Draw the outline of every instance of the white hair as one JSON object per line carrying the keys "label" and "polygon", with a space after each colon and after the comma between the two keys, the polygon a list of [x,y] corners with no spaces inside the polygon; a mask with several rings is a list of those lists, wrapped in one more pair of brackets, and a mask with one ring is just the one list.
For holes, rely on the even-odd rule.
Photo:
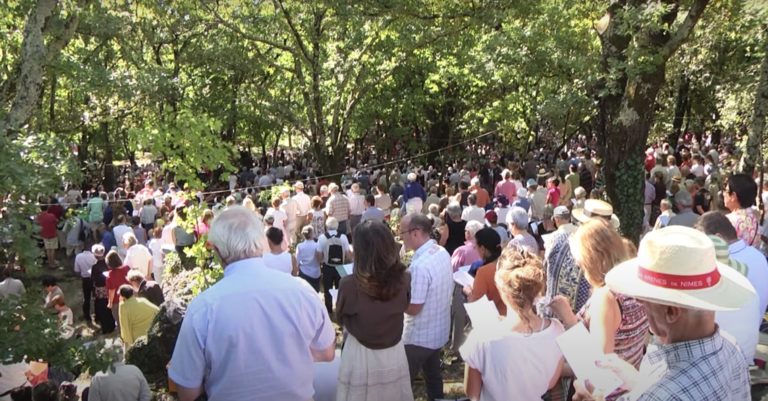
{"label": "white hair", "polygon": [[511,208],[507,215],[507,224],[512,225],[521,230],[527,229],[529,221],[529,217],[527,212],[523,208],[515,206]]}
{"label": "white hair", "polygon": [[328,190],[333,193],[337,192],[339,190],[339,186],[335,183],[331,183],[328,187]]}
{"label": "white hair", "polygon": [[339,225],[339,221],[334,217],[328,217],[326,220],[325,225],[328,230],[337,230]]}
{"label": "white hair", "polygon": [[475,220],[470,220],[472,221],[467,222],[465,226],[465,231],[467,231],[474,237],[475,234],[484,227],[483,224]]}
{"label": "white hair", "polygon": [[461,217],[462,212],[461,205],[457,202],[450,202],[446,208],[446,212],[451,218],[456,219],[460,219]]}
{"label": "white hair", "polygon": [[126,247],[130,247],[137,244],[138,242],[136,237],[134,233],[132,232],[127,232],[123,234],[122,239],[123,243],[129,245]]}
{"label": "white hair", "polygon": [[266,242],[263,224],[252,211],[242,206],[232,206],[222,212],[213,220],[209,233],[209,241],[214,245],[225,264],[229,264],[241,260],[261,256]]}
{"label": "white hair", "polygon": [[470,181],[471,185],[479,185],[480,183],[480,181],[478,177],[473,177]]}

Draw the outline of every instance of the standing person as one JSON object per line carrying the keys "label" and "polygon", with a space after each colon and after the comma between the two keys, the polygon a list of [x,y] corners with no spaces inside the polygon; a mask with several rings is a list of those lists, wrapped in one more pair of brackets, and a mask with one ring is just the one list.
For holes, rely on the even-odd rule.
{"label": "standing person", "polygon": [[493,285],[497,288],[506,310],[514,312],[499,322],[492,331],[475,329],[459,351],[466,364],[464,381],[466,394],[473,400],[537,400],[557,383],[563,364],[562,356],[555,339],[565,330],[557,320],[538,317],[533,304],[543,292],[545,284],[545,274],[538,258],[530,253],[521,253],[515,250],[505,249],[498,261],[498,269],[494,268]]}
{"label": "standing person", "polygon": [[733,174],[727,178],[726,188],[723,192],[725,206],[730,212],[727,216],[736,230],[737,236],[741,239],[748,245],[758,247],[761,241],[759,234],[759,214],[754,208],[757,195],[757,185],[753,179],[748,175],[744,174]]}
{"label": "standing person", "polygon": [[443,212],[443,218],[445,225],[441,226],[444,232],[440,235],[446,239],[442,244],[450,255],[454,253],[456,249],[463,245],[465,241],[465,231],[467,222],[461,218],[462,216],[462,210],[460,204],[452,201]]}
{"label": "standing person", "polygon": [[375,206],[375,198],[372,194],[365,195],[365,209],[363,213],[361,218],[361,222],[369,220],[384,222],[385,220],[385,215],[383,211]]}
{"label": "standing person", "polygon": [[[651,330],[655,337],[654,343],[648,346],[639,371],[616,355],[609,355],[598,365],[617,374],[628,394],[629,399],[650,400],[695,400],[699,401],[750,400],[750,383],[747,363],[735,344],[724,338],[715,322],[715,311],[739,309],[755,294],[737,283],[739,272],[717,261],[713,243],[706,235],[691,228],[676,226],[653,231],[646,235],[640,243],[638,257],[615,266],[605,277],[606,285],[614,292],[639,299],[647,313]],[[576,381],[576,390],[581,399],[594,399],[581,380]]]}
{"label": "standing person", "polygon": [[330,196],[326,203],[326,214],[329,218],[331,217],[335,218],[338,223],[338,227],[336,228],[340,233],[345,234],[349,232],[349,227],[348,222],[350,214],[350,202],[343,194],[339,192],[339,188],[337,184],[331,183],[329,187]]}
{"label": "standing person", "polygon": [[[576,261],[590,285],[592,295],[584,306],[575,315],[567,298],[557,295],[549,306],[567,329],[582,321],[605,354],[614,353],[638,369],[644,352],[649,327],[646,313],[641,304],[635,299],[622,294],[612,292],[605,284],[604,277],[614,266],[630,258],[629,251],[618,233],[604,221],[592,220],[581,225],[574,235],[573,242],[577,248],[575,253],[577,257]],[[617,390],[606,396],[606,401],[617,400],[624,392]]]}
{"label": "standing person", "polygon": [[150,198],[148,198],[143,201],[143,205],[139,212],[140,221],[141,225],[145,230],[149,231],[153,228],[158,214],[158,210],[154,204],[153,200]]}
{"label": "standing person", "polygon": [[495,230],[486,227],[477,232],[476,236],[477,248],[479,253],[482,258],[482,266],[477,270],[474,283],[472,287],[465,289],[468,293],[468,301],[472,302],[476,301],[484,296],[490,301],[494,303],[500,316],[506,316],[507,310],[505,303],[501,297],[497,286],[494,279],[497,269],[497,260],[502,253],[501,242],[500,238]]}
{"label": "standing person", "polygon": [[308,225],[302,228],[301,234],[304,240],[297,245],[296,250],[296,259],[299,266],[299,277],[308,282],[316,292],[320,290],[320,282],[321,272],[320,263],[317,259],[316,255],[317,251],[317,243],[315,237],[315,232],[313,226]]}
{"label": "standing person", "polygon": [[[314,292],[308,285],[283,273],[267,268],[260,257],[263,251],[264,231],[261,223],[251,211],[234,205],[214,218],[208,238],[224,265],[224,276],[220,281],[204,291],[189,304],[170,363],[169,376],[178,386],[179,401],[194,401],[205,391],[210,401],[231,400],[267,401],[280,400],[310,400],[313,395],[313,361],[332,361],[335,353],[335,334],[330,319]],[[271,322],[269,330],[264,330],[265,321]]]}
{"label": "standing person", "polygon": [[132,228],[127,224],[127,220],[126,215],[122,214],[117,217],[117,224],[112,230],[116,242],[117,248],[118,253],[121,258],[125,259],[127,253],[127,249],[126,244],[124,238],[125,234],[133,232]]}
{"label": "standing person", "polygon": [[111,251],[107,253],[106,260],[109,272],[106,282],[106,286],[108,295],[108,302],[107,307],[111,310],[112,316],[118,328],[120,324],[119,317],[119,294],[118,290],[123,284],[128,284],[127,275],[130,270],[128,266],[124,265],[122,260],[116,251]]}
{"label": "standing person", "polygon": [[96,259],[96,263],[91,267],[91,278],[93,286],[94,306],[95,318],[101,329],[101,334],[108,334],[115,330],[115,321],[108,306],[109,302],[108,297],[108,290],[106,285],[107,279],[106,274],[108,270],[105,259],[105,250],[103,245],[99,244],[94,244],[91,249]]}
{"label": "standing person", "polygon": [[476,205],[480,208],[484,210],[487,204],[490,203],[490,196],[487,190],[480,185],[480,179],[477,177],[473,177],[470,183],[470,193],[476,195]]}
{"label": "standing person", "polygon": [[375,206],[380,209],[384,212],[386,217],[389,217],[392,201],[389,194],[384,186],[380,184],[376,186]]}
{"label": "standing person", "polygon": [[556,177],[552,177],[547,179],[546,184],[547,191],[546,200],[546,204],[552,206],[552,208],[556,207],[560,205],[560,199],[561,193],[559,187],[559,181]]}
{"label": "standing person", "polygon": [[50,206],[46,206],[37,216],[36,221],[40,228],[40,236],[43,240],[44,247],[49,268],[55,268],[57,265],[55,254],[59,246],[57,228],[58,220],[54,214],[50,212]]}
{"label": "standing person", "polygon": [[287,247],[284,247],[285,240],[283,231],[275,227],[271,227],[266,230],[266,235],[268,242],[269,250],[262,255],[263,263],[269,268],[283,272],[294,276],[298,276],[298,264],[295,257],[289,252]]}
{"label": "standing person", "polygon": [[104,212],[106,208],[105,196],[104,194],[104,198],[101,197],[98,191],[93,191],[90,198],[87,203],[88,220],[90,224],[90,227],[93,232],[94,236],[96,236],[99,225],[103,222],[104,216]]}
{"label": "standing person", "polygon": [[517,189],[516,185],[512,180],[512,174],[510,170],[505,170],[502,172],[503,180],[497,183],[494,192],[494,197],[498,200],[500,196],[505,196],[507,200],[513,199],[516,197]]}
{"label": "standing person", "polygon": [[401,221],[399,235],[406,249],[413,250],[414,254],[409,268],[411,275],[411,300],[406,312],[403,338],[412,382],[419,371],[423,372],[426,384],[428,401],[443,398],[443,385],[440,367],[440,351],[449,339],[451,302],[454,285],[449,253],[430,238],[433,223],[425,216],[417,213],[406,215]]}
{"label": "standing person", "polygon": [[311,197],[304,192],[305,186],[302,181],[296,181],[294,184],[294,190],[296,193],[293,198],[297,205],[297,225],[296,230],[300,233],[304,226],[308,225],[308,215],[312,212],[311,203]]}
{"label": "standing person", "polygon": [[[92,269],[97,261],[96,254],[92,251],[97,250],[96,245],[91,249],[87,249],[76,255],[74,262],[74,272],[80,277],[82,286],[83,303],[82,308],[84,320],[89,324],[92,324],[91,309],[91,298],[93,290]],[[103,247],[101,247],[102,254],[103,256]]]}
{"label": "standing person", "polygon": [[412,172],[407,175],[407,182],[403,194],[403,209],[408,213],[420,213],[423,208],[423,204],[426,199],[426,193],[421,185],[417,180],[417,174]]}
{"label": "standing person", "polygon": [[132,269],[140,271],[145,277],[152,277],[153,271],[153,260],[152,255],[146,246],[139,244],[133,233],[126,233],[122,238],[125,248],[127,249],[124,263]]}
{"label": "standing person", "polygon": [[84,390],[83,394],[83,400],[92,401],[150,401],[152,397],[147,381],[140,369],[133,365],[125,364],[123,356],[124,352],[122,346],[113,347],[113,352],[117,353],[116,361],[107,369],[97,373],[92,377],[90,387],[87,388],[88,394],[86,399]]}
{"label": "standing person", "polygon": [[152,267],[154,279],[159,283],[162,283],[163,279],[164,265],[164,253],[162,247],[162,227],[153,227],[151,238],[148,243],[148,248],[152,255]]}
{"label": "standing person", "polygon": [[156,281],[151,280],[147,280],[145,276],[138,270],[131,270],[127,275],[127,279],[134,290],[135,296],[146,299],[158,307],[165,301],[162,289]]}
{"label": "standing person", "polygon": [[330,217],[325,221],[326,231],[318,237],[316,258],[321,265],[322,279],[325,305],[329,315],[333,315],[333,300],[330,290],[333,288],[338,288],[341,277],[337,269],[352,259],[352,255],[348,240],[346,235],[338,231],[339,223],[335,218]]}
{"label": "standing person", "polygon": [[309,219],[309,225],[311,225],[316,237],[321,233],[325,232],[325,222],[326,218],[325,211],[323,208],[323,200],[318,196],[314,196],[311,200],[311,211],[308,217]]}
{"label": "standing person", "polygon": [[365,208],[365,200],[364,196],[361,192],[360,186],[358,183],[354,183],[349,191],[347,191],[347,198],[349,202],[349,235],[353,233],[354,229],[361,221]]}
{"label": "standing person", "polygon": [[359,225],[354,232],[354,243],[367,251],[354,254],[354,274],[344,277],[340,282],[337,306],[337,321],[349,334],[346,338],[339,370],[339,384],[336,401],[366,401],[413,400],[407,359],[402,339],[403,327],[403,314],[409,306],[410,276],[399,258],[398,248],[390,229],[380,221],[367,221]]}
{"label": "standing person", "polygon": [[291,245],[295,244],[298,213],[298,204],[290,195],[290,189],[286,188],[283,188],[280,195],[281,199],[280,209],[284,212],[286,216],[284,233],[287,237],[287,242]]}
{"label": "standing person", "polygon": [[159,310],[157,306],[145,298],[135,296],[135,291],[132,286],[126,284],[119,287],[120,305],[119,311],[120,329],[120,335],[127,349],[131,347],[138,338],[146,335],[153,321]]}
{"label": "standing person", "polygon": [[478,205],[477,204],[477,196],[474,194],[470,194],[467,198],[468,207],[464,208],[461,215],[462,219],[466,222],[475,221],[482,224],[484,221],[485,210]]}

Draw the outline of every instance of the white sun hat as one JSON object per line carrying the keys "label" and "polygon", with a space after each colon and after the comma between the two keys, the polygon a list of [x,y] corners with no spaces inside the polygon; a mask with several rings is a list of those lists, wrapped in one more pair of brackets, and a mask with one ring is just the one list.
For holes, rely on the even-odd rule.
{"label": "white sun hat", "polygon": [[618,229],[620,225],[620,220],[613,212],[613,207],[607,202],[595,199],[586,200],[583,208],[575,209],[572,212],[572,216],[578,221],[583,223],[594,218],[602,218],[610,221],[613,227]]}
{"label": "white sun hat", "polygon": [[637,258],[621,263],[609,271],[606,276],[606,284],[612,290],[641,300],[692,309],[717,311],[738,309],[756,295],[753,288],[747,287],[739,272],[717,260],[714,244],[705,234],[694,229],[682,226],[670,226],[647,234],[640,244]]}

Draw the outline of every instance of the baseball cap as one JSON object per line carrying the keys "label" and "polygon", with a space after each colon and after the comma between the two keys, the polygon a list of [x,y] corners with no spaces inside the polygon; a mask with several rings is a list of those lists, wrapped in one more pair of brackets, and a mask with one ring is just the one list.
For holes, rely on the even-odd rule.
{"label": "baseball cap", "polygon": [[565,206],[559,206],[554,209],[553,213],[553,217],[563,218],[565,219],[570,217],[570,213],[569,209]]}

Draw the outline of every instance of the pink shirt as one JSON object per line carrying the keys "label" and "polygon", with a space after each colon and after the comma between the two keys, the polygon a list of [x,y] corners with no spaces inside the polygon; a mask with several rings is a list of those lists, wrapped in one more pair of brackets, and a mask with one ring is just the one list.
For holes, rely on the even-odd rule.
{"label": "pink shirt", "polygon": [[507,181],[503,180],[498,183],[495,188],[494,195],[497,197],[502,194],[506,196],[510,203],[513,202],[516,197],[516,193],[517,189],[515,185],[512,181]]}
{"label": "pink shirt", "polygon": [[548,204],[550,204],[554,206],[558,206],[559,205],[560,193],[559,188],[555,187],[554,187],[547,190]]}
{"label": "pink shirt", "polygon": [[453,253],[451,257],[451,265],[455,273],[458,268],[464,266],[469,265],[481,259],[481,258],[476,249],[474,244],[469,242],[465,242],[465,244],[456,249]]}

